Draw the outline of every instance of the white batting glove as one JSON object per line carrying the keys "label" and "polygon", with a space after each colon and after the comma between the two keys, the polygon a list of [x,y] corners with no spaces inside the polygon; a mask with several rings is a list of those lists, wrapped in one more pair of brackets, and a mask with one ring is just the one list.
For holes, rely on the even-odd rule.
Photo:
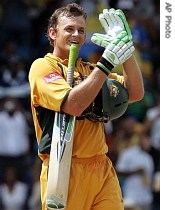
{"label": "white batting glove", "polygon": [[124,25],[121,19],[117,13],[115,9],[111,8],[111,9],[107,10],[109,9],[105,9],[104,8],[103,13],[99,14],[99,20],[106,33],[107,34],[113,37],[116,37],[119,33],[125,29],[124,26]]}
{"label": "white batting glove", "polygon": [[100,46],[105,47],[116,37],[120,34],[120,32],[125,30],[127,33],[130,40],[132,39],[131,31],[124,14],[121,9],[116,10],[112,8],[110,9],[105,9],[104,8],[103,13],[99,14],[99,20],[106,33],[107,34],[94,33],[92,37],[91,36],[91,41],[96,44]]}
{"label": "white batting glove", "polygon": [[97,67],[101,70],[107,75],[109,75],[113,68],[117,65],[122,64],[131,56],[134,49],[132,40],[129,40],[129,36],[127,35],[126,31],[122,31],[116,38],[114,38],[112,42],[108,45],[103,53],[101,58],[97,63]]}

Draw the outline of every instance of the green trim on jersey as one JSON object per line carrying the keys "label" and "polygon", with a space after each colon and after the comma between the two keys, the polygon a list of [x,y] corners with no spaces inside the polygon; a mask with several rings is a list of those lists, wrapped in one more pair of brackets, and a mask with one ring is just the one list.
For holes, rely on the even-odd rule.
{"label": "green trim on jersey", "polygon": [[42,131],[42,134],[39,145],[38,146],[39,152],[42,154],[50,154],[51,143],[53,127],[54,121],[55,111],[54,111],[41,107],[42,106],[34,108],[36,109],[36,113],[38,121]]}

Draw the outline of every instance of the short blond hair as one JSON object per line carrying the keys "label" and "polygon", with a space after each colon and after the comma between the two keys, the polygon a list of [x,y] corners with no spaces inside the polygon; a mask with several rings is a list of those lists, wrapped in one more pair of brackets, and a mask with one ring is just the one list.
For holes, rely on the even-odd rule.
{"label": "short blond hair", "polygon": [[52,27],[56,29],[58,25],[60,15],[61,16],[71,17],[82,16],[86,21],[87,15],[83,8],[79,5],[75,3],[71,3],[66,6],[61,7],[55,10],[49,19],[49,21],[47,29],[47,37],[49,41],[51,46],[53,46],[53,40],[50,38],[49,33],[49,29]]}

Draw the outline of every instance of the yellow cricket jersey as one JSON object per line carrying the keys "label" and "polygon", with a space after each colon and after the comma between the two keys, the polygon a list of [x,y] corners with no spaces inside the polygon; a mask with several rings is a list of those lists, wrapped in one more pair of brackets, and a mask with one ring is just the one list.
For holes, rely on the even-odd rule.
{"label": "yellow cricket jersey", "polygon": [[[42,58],[39,58],[34,61],[31,66],[29,74],[29,79],[31,90],[31,106],[37,141],[39,150],[38,150],[40,158],[43,160],[49,156],[50,150],[52,133],[55,111],[60,111],[60,107],[62,103],[66,96],[72,88],[66,81],[68,60],[61,60],[60,58],[53,56],[50,52]],[[81,120],[76,120],[75,126],[73,148],[73,156],[79,158],[87,158],[105,154],[108,150],[107,147],[104,132],[104,124],[101,122],[93,122],[86,119]],[[77,85],[82,81],[84,77],[88,76],[92,71],[94,69],[95,65],[88,62],[84,62],[78,57],[76,64],[74,75],[74,84]],[[117,80],[123,84],[123,76],[118,75],[115,73],[111,73],[109,77]]]}

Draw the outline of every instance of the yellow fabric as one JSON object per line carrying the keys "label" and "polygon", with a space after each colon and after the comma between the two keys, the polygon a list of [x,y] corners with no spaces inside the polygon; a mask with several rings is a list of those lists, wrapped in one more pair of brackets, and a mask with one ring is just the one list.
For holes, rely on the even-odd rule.
{"label": "yellow fabric", "polygon": [[42,208],[42,210],[47,210],[46,205],[46,199],[47,193],[46,195],[47,189],[47,180],[48,168],[49,160],[48,158],[44,160],[43,160],[41,172],[40,179],[41,196]]}
{"label": "yellow fabric", "polygon": [[[90,207],[93,203],[93,210],[104,210],[108,209],[113,210],[123,210],[123,205],[121,202],[120,188],[114,171],[111,167],[111,163],[107,158],[100,159],[96,158],[103,156],[107,153],[108,149],[105,138],[104,131],[104,124],[100,122],[93,122],[86,120],[77,120],[75,126],[73,144],[73,159],[89,160],[89,162],[81,163],[72,163],[71,176],[71,183],[69,191],[69,207],[65,210],[90,210]],[[29,72],[29,79],[31,87],[31,105],[36,135],[39,144],[42,132],[42,131],[37,120],[36,112],[34,108],[35,107],[39,106],[56,111],[60,111],[61,104],[66,94],[71,88],[66,81],[66,77],[68,60],[62,60],[49,53],[44,58],[40,58],[34,61]],[[42,154],[38,154],[43,161],[41,175],[41,188],[42,210],[46,210],[45,206],[47,179],[47,174],[49,158],[49,154]],[[75,85],[82,81],[80,75],[86,76],[90,75],[93,64],[83,62],[80,57],[76,63],[74,74]],[[123,76],[120,76],[115,73],[111,73],[110,77],[115,79],[122,83],[123,83]],[[78,191],[75,186],[80,186],[82,183],[82,192]],[[58,62],[62,64],[63,70],[58,66]],[[104,189],[100,191],[103,184]],[[55,75],[50,79],[51,74]],[[84,203],[87,206],[80,206]],[[96,161],[92,160],[94,156]],[[94,196],[96,200],[93,200]],[[115,199],[116,203],[113,203]],[[99,200],[101,204],[98,204]]]}
{"label": "yellow fabric", "polygon": [[[42,132],[38,123],[34,106],[41,106],[45,108],[57,111],[60,111],[60,106],[66,94],[71,88],[62,76],[64,72],[65,78],[66,76],[68,60],[62,60],[49,53],[44,58],[40,58],[34,61],[31,67],[29,75],[29,79],[31,87],[31,100],[32,110],[37,139],[38,143],[39,143]],[[103,123],[95,123],[88,120],[76,121],[74,135],[73,156],[82,158],[86,158],[104,154],[107,152],[107,146],[105,142],[104,129]],[[91,72],[89,66],[94,66],[91,64],[82,62],[80,58],[77,62],[74,74],[75,79],[75,83],[81,82],[80,74],[83,75],[89,75]],[[49,83],[45,82],[44,78],[48,75],[57,72],[60,76],[59,78]],[[123,77],[118,75],[114,73],[110,73],[110,77],[118,80],[119,82],[123,83]],[[47,155],[39,154],[42,160],[49,156]],[[63,68],[63,72],[58,66],[58,62],[62,63]]]}
{"label": "yellow fabric", "polygon": [[[121,190],[119,184],[119,182],[111,162],[105,154],[101,156],[81,159],[82,158],[72,158],[72,163],[71,167],[69,187],[68,196],[68,201],[67,206],[65,210],[108,210],[106,209],[115,210],[124,210],[124,206],[123,203]],[[42,210],[47,210],[45,201],[46,195],[47,172],[48,164],[48,158],[43,163],[42,171],[41,176],[41,188],[42,206]]]}

